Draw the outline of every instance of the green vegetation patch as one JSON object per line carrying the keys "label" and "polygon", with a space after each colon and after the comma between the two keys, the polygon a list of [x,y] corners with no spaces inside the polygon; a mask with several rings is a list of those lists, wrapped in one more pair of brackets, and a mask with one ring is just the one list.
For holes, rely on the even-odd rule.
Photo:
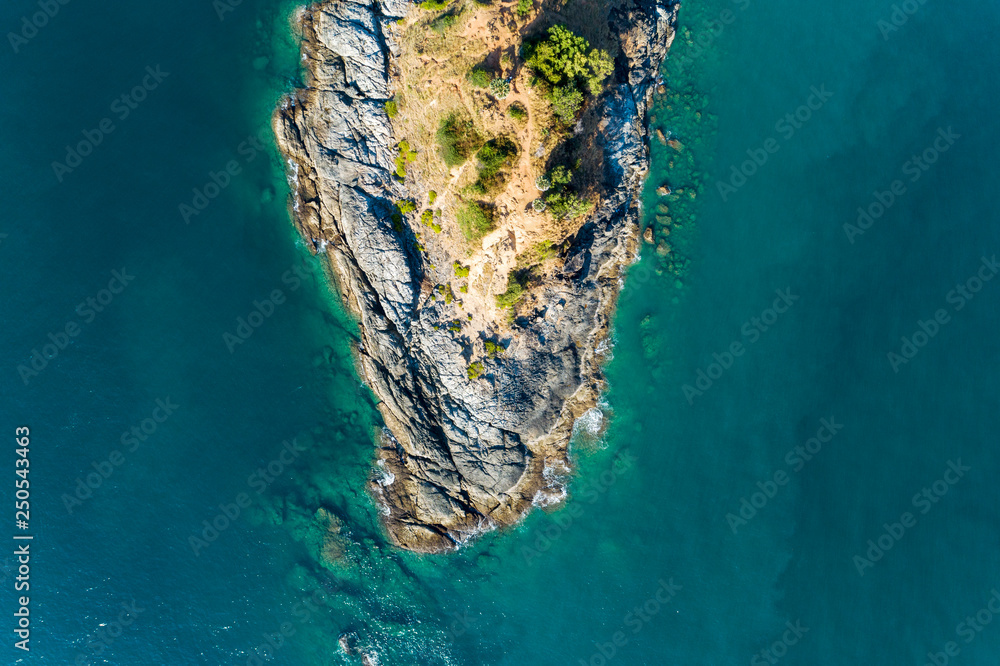
{"label": "green vegetation patch", "polygon": [[491,208],[475,201],[469,201],[459,208],[457,215],[457,220],[460,228],[468,241],[473,242],[477,241],[495,228],[494,212]]}
{"label": "green vegetation patch", "polygon": [[517,304],[525,295],[532,276],[530,270],[515,270],[510,273],[508,277],[508,284],[505,292],[495,297],[497,307],[502,309],[511,308]]}
{"label": "green vegetation patch", "polygon": [[507,169],[518,152],[518,146],[513,140],[505,136],[501,136],[487,142],[478,152],[479,168],[477,181],[472,185],[472,190],[479,194],[488,195],[495,194],[501,191],[506,184],[509,174]]}
{"label": "green vegetation patch", "polygon": [[442,120],[437,134],[437,138],[441,149],[441,156],[447,166],[452,167],[460,166],[483,145],[483,140],[471,119],[460,117],[456,114],[452,114]]}
{"label": "green vegetation patch", "polygon": [[492,75],[481,67],[474,67],[467,73],[467,79],[474,87],[484,88],[488,87],[493,79]]}
{"label": "green vegetation patch", "polygon": [[442,35],[449,29],[456,25],[461,14],[461,7],[454,8],[430,21],[429,27],[440,35]]}
{"label": "green vegetation patch", "polygon": [[416,151],[412,149],[408,141],[404,139],[400,141],[397,147],[399,151],[395,161],[395,176],[401,180],[404,180],[406,176],[406,165],[416,159],[417,155]]}
{"label": "green vegetation patch", "polygon": [[593,208],[593,203],[582,198],[574,193],[565,191],[552,194],[546,197],[547,208],[554,217],[570,220],[590,212]]}
{"label": "green vegetation patch", "polygon": [[477,361],[472,363],[468,366],[467,373],[469,379],[474,380],[481,376],[484,373],[485,369],[484,365],[480,362]]}
{"label": "green vegetation patch", "polygon": [[566,125],[572,124],[583,105],[585,90],[594,95],[600,93],[604,81],[614,70],[613,60],[606,50],[590,48],[589,42],[562,25],[555,25],[548,29],[546,38],[524,45],[525,64],[533,70],[538,78],[550,85],[549,99],[555,114]]}
{"label": "green vegetation patch", "polygon": [[515,120],[519,122],[523,122],[527,120],[528,116],[528,112],[524,105],[519,102],[516,102],[510,106],[508,110],[509,115]]}
{"label": "green vegetation patch", "polygon": [[385,103],[385,108],[387,116],[391,119],[396,118],[399,112],[399,107],[396,98],[389,99]]}
{"label": "green vegetation patch", "polygon": [[470,268],[462,265],[459,261],[455,261],[453,267],[455,275],[460,278],[467,277],[470,272]]}
{"label": "green vegetation patch", "polygon": [[418,5],[421,9],[431,11],[443,11],[448,5],[451,0],[426,0]]}

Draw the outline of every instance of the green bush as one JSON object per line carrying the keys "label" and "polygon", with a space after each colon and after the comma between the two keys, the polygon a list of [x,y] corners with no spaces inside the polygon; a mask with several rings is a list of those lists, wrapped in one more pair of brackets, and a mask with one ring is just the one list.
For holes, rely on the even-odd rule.
{"label": "green bush", "polygon": [[459,9],[454,9],[435,18],[429,23],[429,27],[437,33],[442,34],[457,23],[461,10]]}
{"label": "green bush", "polygon": [[570,192],[563,192],[549,195],[546,199],[549,209],[555,217],[565,219],[574,219],[589,212],[592,208],[593,204]]}
{"label": "green bush", "polygon": [[467,80],[474,86],[482,88],[485,88],[491,84],[492,77],[488,72],[479,67],[473,67],[467,75]]}
{"label": "green bush", "polygon": [[517,4],[516,11],[519,16],[525,16],[529,14],[533,8],[533,0],[518,0]]}
{"label": "green bush", "polygon": [[503,309],[510,308],[517,304],[524,296],[530,280],[530,272],[525,270],[517,270],[511,272],[508,277],[508,284],[505,292],[495,297],[497,307]]}
{"label": "green bush", "polygon": [[387,116],[391,119],[395,118],[398,114],[398,104],[395,98],[385,101],[385,108]]}
{"label": "green bush", "polygon": [[460,166],[483,145],[483,139],[476,129],[472,120],[460,118],[457,114],[452,114],[442,120],[437,135],[442,157],[447,166],[452,167]]}
{"label": "green bush", "polygon": [[429,203],[433,205],[437,197],[437,192],[433,190],[431,190],[428,195],[429,197]]}
{"label": "green bush", "polygon": [[526,120],[528,116],[527,109],[519,102],[511,105],[508,110],[510,116],[517,121],[522,122]]}
{"label": "green bush", "polygon": [[469,201],[459,208],[457,215],[457,220],[460,228],[468,241],[473,242],[478,240],[494,229],[493,211],[477,202]]}
{"label": "green bush", "polygon": [[502,354],[507,350],[502,344],[489,340],[485,340],[483,343],[484,349],[489,359],[493,359]]}
{"label": "green bush", "polygon": [[450,1],[451,0],[426,0],[418,5],[421,8],[430,11],[440,11],[446,8]]}
{"label": "green bush", "polygon": [[548,174],[550,181],[554,187],[560,187],[569,184],[572,178],[572,173],[570,169],[563,165],[556,165]]}
{"label": "green bush", "polygon": [[459,262],[455,260],[453,267],[455,275],[460,278],[467,277],[470,272],[470,268],[464,266]]}
{"label": "green bush", "polygon": [[558,255],[558,250],[551,241],[543,241],[534,245],[519,256],[517,262],[519,267],[524,267],[529,268],[540,264]]}
{"label": "green bush", "polygon": [[537,212],[543,212],[546,210],[547,206],[546,202],[540,198],[532,201],[532,208]]}
{"label": "green bush", "polygon": [[416,211],[416,205],[413,201],[409,200],[400,200],[396,202],[396,206],[400,213],[404,215]]}
{"label": "green bush", "polygon": [[416,151],[412,150],[408,141],[404,139],[400,141],[397,147],[399,151],[395,161],[395,174],[400,180],[404,180],[406,176],[406,164],[415,160],[417,155]]}
{"label": "green bush", "polygon": [[486,195],[494,194],[500,191],[506,183],[507,175],[506,168],[519,151],[517,145],[510,137],[501,136],[487,142],[477,153],[479,164],[478,179],[472,187],[475,192]]}
{"label": "green bush", "polygon": [[481,362],[473,362],[468,366],[467,373],[469,380],[475,380],[484,373],[485,369]]}
{"label": "green bush", "polygon": [[434,220],[434,215],[432,211],[428,209],[421,214],[421,221],[423,225],[432,228],[436,233],[440,233],[442,230],[441,226]]}
{"label": "green bush", "polygon": [[567,126],[574,121],[584,101],[583,87],[593,94],[598,94],[605,79],[613,72],[614,65],[609,53],[600,49],[589,49],[588,41],[560,24],[549,28],[547,38],[538,42],[525,44],[524,53],[527,65],[540,77],[553,86],[549,96],[554,112]]}
{"label": "green bush", "polygon": [[580,84],[586,84],[592,92],[597,92],[602,82],[613,70],[613,62],[606,51],[598,49],[589,49],[588,41],[562,25],[556,25],[549,28],[548,36],[545,40],[526,46],[526,64],[540,76],[554,86]]}
{"label": "green bush", "polygon": [[554,113],[565,125],[571,125],[575,120],[583,104],[584,98],[582,93],[575,85],[569,84],[553,88],[549,95],[549,99]]}

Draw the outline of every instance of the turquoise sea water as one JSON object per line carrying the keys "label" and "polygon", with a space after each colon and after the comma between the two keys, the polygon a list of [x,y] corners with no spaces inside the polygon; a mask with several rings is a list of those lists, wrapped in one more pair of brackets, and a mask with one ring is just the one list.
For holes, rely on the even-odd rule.
{"label": "turquoise sea water", "polygon": [[[983,281],[999,248],[993,155],[1000,133],[995,117],[1000,7],[981,0],[901,6],[892,32],[893,3],[706,2],[684,6],[682,20],[701,50],[679,38],[666,72],[673,87],[706,96],[702,117],[715,136],[684,136],[660,102],[657,125],[675,130],[707,176],[675,248],[691,260],[682,288],[656,272],[651,251],[631,271],[618,314],[604,437],[577,442],[578,471],[567,505],[447,557],[416,557],[387,548],[364,490],[378,417],[348,360],[353,327],[288,222],[283,169],[265,134],[271,107],[297,79],[297,50],[286,25],[293,4],[244,0],[222,16],[206,1],[149,5],[69,2],[25,43],[1,44],[0,260],[3,275],[2,428],[31,427],[32,653],[13,649],[13,557],[2,555],[4,663],[207,664],[340,664],[335,639],[345,631],[381,652],[381,664],[926,664],[995,664],[1000,654],[1000,627],[988,605],[1000,582],[996,478],[998,281]],[[322,540],[306,529],[319,507],[339,517],[351,568],[326,572],[312,558]],[[659,181],[672,178],[670,149],[653,144],[654,167],[645,201],[652,217]],[[69,172],[56,174],[51,164],[97,129],[102,141]],[[39,5],[19,1],[0,8],[0,28],[16,32]],[[133,108],[114,101],[145,79],[150,89]],[[215,195],[186,222],[179,205],[196,205],[194,189]],[[9,452],[6,496],[13,500],[15,453]]]}

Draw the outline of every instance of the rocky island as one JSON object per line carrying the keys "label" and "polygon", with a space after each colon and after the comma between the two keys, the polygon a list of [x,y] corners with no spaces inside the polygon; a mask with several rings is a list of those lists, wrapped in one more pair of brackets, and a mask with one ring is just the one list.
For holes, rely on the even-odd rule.
{"label": "rocky island", "polygon": [[335,0],[313,4],[298,15],[306,82],[276,110],[273,125],[289,168],[294,220],[304,238],[326,257],[342,298],[359,320],[358,369],[376,397],[385,426],[369,488],[381,508],[389,537],[400,547],[425,553],[454,549],[482,532],[517,522],[531,507],[561,502],[569,469],[568,448],[576,419],[594,407],[601,392],[610,324],[625,269],[636,259],[641,237],[639,196],[649,164],[648,103],[675,30],[679,5],[663,0],[569,0],[565,2],[428,0],[416,6],[402,0]]}

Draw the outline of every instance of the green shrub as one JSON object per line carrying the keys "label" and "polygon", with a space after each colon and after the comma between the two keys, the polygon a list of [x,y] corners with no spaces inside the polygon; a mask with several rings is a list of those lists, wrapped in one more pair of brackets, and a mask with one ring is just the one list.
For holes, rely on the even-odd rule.
{"label": "green shrub", "polygon": [[518,0],[517,4],[516,11],[519,16],[525,16],[529,14],[533,8],[533,0]]}
{"label": "green shrub", "polygon": [[584,98],[582,93],[575,85],[570,84],[561,86],[553,88],[549,95],[549,100],[552,106],[553,112],[565,125],[571,125],[575,120],[583,104]]}
{"label": "green shrub", "polygon": [[433,205],[437,197],[437,192],[433,190],[432,190],[430,191],[429,192],[429,203]]}
{"label": "green shrub", "polygon": [[404,139],[400,141],[397,147],[399,151],[395,161],[395,174],[400,180],[404,180],[406,176],[406,164],[415,160],[417,155],[416,151],[412,150],[408,141]]}
{"label": "green shrub", "polygon": [[421,220],[422,224],[431,228],[437,233],[440,233],[442,230],[441,226],[435,221],[433,212],[428,209],[421,214]]}
{"label": "green shrub", "polygon": [[529,268],[540,264],[558,255],[558,250],[551,241],[543,241],[534,245],[519,256],[517,263],[519,267],[524,267]]}
{"label": "green shrub", "polygon": [[391,119],[395,118],[398,114],[399,110],[398,107],[398,103],[395,98],[385,101],[385,108],[387,116]]}
{"label": "green shrub", "polygon": [[535,186],[538,190],[543,192],[551,189],[552,185],[552,181],[550,177],[544,174],[537,177],[535,182]]}
{"label": "green shrub", "polygon": [[442,120],[437,135],[442,157],[447,166],[452,167],[460,166],[483,145],[483,139],[476,129],[473,120],[460,118],[457,114],[452,114]]}
{"label": "green shrub", "polygon": [[532,275],[530,270],[519,269],[513,271],[509,274],[507,288],[505,292],[495,297],[497,307],[504,309],[513,307],[524,297]]}
{"label": "green shrub", "polygon": [[446,304],[451,304],[454,299],[454,294],[451,285],[447,284],[448,285],[439,285],[436,287],[436,291],[443,296]]}
{"label": "green shrub", "polygon": [[537,212],[543,212],[546,210],[547,206],[546,202],[540,198],[532,201],[532,208]]}
{"label": "green shrub", "polygon": [[494,229],[493,210],[477,202],[471,200],[458,209],[457,218],[459,226],[467,240],[471,242],[477,241]]}
{"label": "green shrub", "polygon": [[489,86],[491,94],[498,100],[502,100],[509,96],[511,89],[510,83],[507,80],[497,77],[490,82]]}
{"label": "green shrub", "polygon": [[572,179],[572,173],[570,169],[563,165],[558,165],[551,170],[548,174],[549,179],[553,186],[558,187],[569,184]]}
{"label": "green shrub", "polygon": [[400,213],[404,215],[416,211],[416,205],[413,201],[409,200],[400,200],[396,202],[396,206]]}
{"label": "green shrub", "polygon": [[463,278],[468,276],[470,272],[470,268],[464,266],[459,262],[455,260],[453,267],[456,277]]}
{"label": "green shrub", "polygon": [[479,67],[473,67],[467,75],[467,80],[474,86],[482,88],[489,86],[493,77],[485,70]]}
{"label": "green shrub", "polygon": [[502,354],[507,350],[504,346],[491,340],[485,340],[483,343],[485,352],[490,359],[493,359]]}
{"label": "green shrub", "polygon": [[454,9],[435,18],[429,23],[429,27],[437,33],[442,34],[452,27],[456,24],[461,13],[460,7],[459,9]]}
{"label": "green shrub", "polygon": [[[467,293],[468,291],[468,284],[464,284],[459,287],[459,291],[462,293]],[[471,319],[471,312],[469,316]]]}
{"label": "green shrub", "polygon": [[517,121],[522,122],[526,120],[528,116],[527,109],[520,103],[518,102],[511,105],[508,110],[510,116]]}
{"label": "green shrub", "polygon": [[502,189],[506,182],[508,174],[506,168],[518,152],[517,144],[509,137],[501,136],[486,143],[477,154],[479,165],[478,177],[472,188],[476,192],[486,195],[498,193]]}
{"label": "green shrub", "polygon": [[572,193],[566,192],[550,194],[546,199],[549,209],[555,217],[565,219],[574,219],[589,212],[592,208],[593,204]]}
{"label": "green shrub", "polygon": [[588,41],[562,25],[554,25],[548,29],[548,37],[542,41],[526,45],[526,64],[540,76],[554,86],[586,84],[593,92],[613,70],[613,62],[607,52],[599,49],[589,49]]}
{"label": "green shrub", "polygon": [[602,49],[589,49],[588,41],[560,24],[549,28],[547,38],[538,42],[526,44],[524,50],[527,65],[540,77],[553,86],[549,96],[554,112],[567,126],[574,121],[584,101],[583,87],[593,94],[598,94],[605,79],[613,72],[614,64],[609,54]]}
{"label": "green shrub", "polygon": [[484,373],[485,369],[481,362],[473,362],[468,366],[467,373],[469,380],[475,380]]}
{"label": "green shrub", "polygon": [[426,0],[418,5],[421,8],[430,11],[440,11],[446,8],[450,1],[451,0]]}

